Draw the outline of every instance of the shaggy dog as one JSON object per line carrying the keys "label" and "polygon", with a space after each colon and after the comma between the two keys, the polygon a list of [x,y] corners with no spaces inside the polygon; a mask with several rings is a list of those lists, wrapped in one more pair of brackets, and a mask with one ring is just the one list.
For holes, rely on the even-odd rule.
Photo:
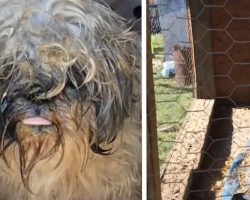
{"label": "shaggy dog", "polygon": [[141,163],[140,91],[140,37],[125,26],[125,21],[106,6],[90,0],[0,0],[0,91],[1,143],[0,172],[0,200],[136,200],[141,198],[141,176],[140,167]]}

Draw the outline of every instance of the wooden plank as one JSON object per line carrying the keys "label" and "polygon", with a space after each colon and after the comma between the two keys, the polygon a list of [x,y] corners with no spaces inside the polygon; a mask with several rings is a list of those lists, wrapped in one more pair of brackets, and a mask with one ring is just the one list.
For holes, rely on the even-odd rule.
{"label": "wooden plank", "polygon": [[190,77],[193,90],[193,97],[196,98],[197,98],[197,91],[196,82],[195,65],[195,60],[194,51],[193,36],[192,27],[191,14],[189,6],[188,7],[188,29],[190,45],[190,49],[191,53],[190,52],[191,58],[190,57],[191,61],[190,64],[191,72]]}
{"label": "wooden plank", "polygon": [[238,1],[232,0],[227,0],[225,7],[227,10],[232,16],[237,18],[238,17],[246,18],[250,17],[250,11],[249,13],[250,8],[250,4],[249,0],[236,0]]}
{"label": "wooden plank", "polygon": [[206,99],[223,99],[237,106],[250,105],[249,90],[250,81],[249,76],[250,72],[248,68],[250,64],[250,58],[249,54],[250,48],[250,38],[249,34],[250,28],[249,12],[250,4],[250,0],[241,0],[237,1],[231,0],[222,0],[218,1],[212,0],[207,0],[203,2],[204,4],[197,0],[189,1],[190,9],[191,9],[194,44],[195,63],[197,87],[197,98]]}
{"label": "wooden plank", "polygon": [[212,50],[212,40],[210,32],[207,32],[206,27],[205,29],[204,23],[209,23],[210,19],[210,15],[209,12],[204,11],[201,16],[200,14],[203,9],[203,5],[200,1],[196,0],[189,0],[189,6],[192,19],[192,28],[194,48],[195,67],[197,87],[197,98],[202,99],[209,99],[214,98],[216,93],[215,88],[214,79],[213,58],[209,54]]}
{"label": "wooden plank", "polygon": [[152,65],[151,42],[151,29],[149,21],[149,11],[148,7],[149,3],[149,0],[147,0],[147,194],[148,200],[161,200],[161,186],[159,162],[158,151],[157,136],[156,117],[156,113],[154,93],[154,89],[153,76]]}

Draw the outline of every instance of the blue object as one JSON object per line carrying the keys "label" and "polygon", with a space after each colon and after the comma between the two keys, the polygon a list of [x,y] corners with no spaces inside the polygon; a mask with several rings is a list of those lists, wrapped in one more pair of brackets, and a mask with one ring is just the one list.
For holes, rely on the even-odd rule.
{"label": "blue object", "polygon": [[229,170],[229,174],[232,174],[236,168],[240,165],[245,158],[246,157],[246,153],[240,153],[242,154],[238,154],[234,160],[232,165]]}
{"label": "blue object", "polygon": [[161,74],[163,77],[167,77],[167,78],[175,75],[175,70],[174,61],[165,61],[163,64],[163,68],[161,72]]}
{"label": "blue object", "polygon": [[[240,186],[240,184],[237,172],[236,171],[236,170],[240,165],[246,157],[247,155],[247,153],[240,153],[242,154],[238,154],[234,160],[229,170],[229,176],[226,178],[223,190],[222,196],[222,200],[232,200],[233,196],[237,191],[237,190]],[[246,197],[249,195],[244,195],[243,197],[247,199],[250,199]]]}

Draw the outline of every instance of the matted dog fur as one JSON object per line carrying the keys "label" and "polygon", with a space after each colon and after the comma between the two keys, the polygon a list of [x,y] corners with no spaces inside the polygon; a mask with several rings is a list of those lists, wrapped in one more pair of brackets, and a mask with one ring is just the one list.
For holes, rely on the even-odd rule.
{"label": "matted dog fur", "polygon": [[1,115],[0,196],[0,200],[133,200],[141,199],[141,150],[140,97],[140,37],[126,26],[125,21],[106,6],[90,0],[0,0],[0,79]]}

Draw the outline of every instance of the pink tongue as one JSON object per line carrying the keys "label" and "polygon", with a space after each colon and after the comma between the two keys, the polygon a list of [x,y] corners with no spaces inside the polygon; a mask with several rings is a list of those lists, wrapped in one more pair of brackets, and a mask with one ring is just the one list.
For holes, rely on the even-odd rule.
{"label": "pink tongue", "polygon": [[22,123],[26,125],[51,125],[52,123],[46,119],[45,118],[37,117],[33,117],[31,118],[27,118],[22,120]]}

